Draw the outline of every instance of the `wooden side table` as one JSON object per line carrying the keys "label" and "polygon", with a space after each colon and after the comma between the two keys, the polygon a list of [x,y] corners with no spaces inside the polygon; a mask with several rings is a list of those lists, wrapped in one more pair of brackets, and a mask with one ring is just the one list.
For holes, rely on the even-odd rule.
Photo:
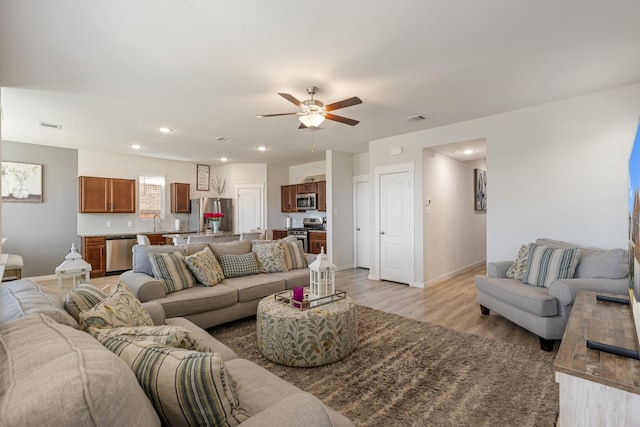
{"label": "wooden side table", "polygon": [[640,361],[586,348],[587,339],[634,350],[638,348],[630,306],[596,300],[596,292],[580,291],[577,295],[555,362],[556,380],[559,384],[560,413],[559,418],[559,426],[618,426],[637,425],[640,420]]}

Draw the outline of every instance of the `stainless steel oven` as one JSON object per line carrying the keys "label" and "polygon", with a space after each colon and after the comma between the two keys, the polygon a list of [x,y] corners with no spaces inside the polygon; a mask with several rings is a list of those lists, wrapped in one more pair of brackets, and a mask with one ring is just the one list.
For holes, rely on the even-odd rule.
{"label": "stainless steel oven", "polygon": [[294,236],[303,243],[302,244],[305,253],[309,253],[308,232],[305,228],[293,228],[288,230],[288,236]]}
{"label": "stainless steel oven", "polygon": [[298,211],[313,210],[317,210],[317,197],[316,193],[309,193],[305,194],[296,194],[296,207]]}

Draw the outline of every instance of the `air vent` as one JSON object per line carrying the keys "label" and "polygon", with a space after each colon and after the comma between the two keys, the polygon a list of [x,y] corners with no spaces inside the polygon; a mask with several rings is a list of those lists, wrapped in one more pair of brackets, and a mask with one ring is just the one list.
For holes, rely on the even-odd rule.
{"label": "air vent", "polygon": [[224,137],[216,137],[215,140],[216,142],[225,143],[229,143],[233,141],[232,139]]}
{"label": "air vent", "polygon": [[50,123],[42,122],[38,122],[38,125],[41,127],[46,127],[50,128],[61,129],[62,126],[60,125]]}
{"label": "air vent", "polygon": [[416,122],[428,119],[428,116],[422,115],[417,115],[415,116],[409,117],[405,119],[406,121],[415,122]]}

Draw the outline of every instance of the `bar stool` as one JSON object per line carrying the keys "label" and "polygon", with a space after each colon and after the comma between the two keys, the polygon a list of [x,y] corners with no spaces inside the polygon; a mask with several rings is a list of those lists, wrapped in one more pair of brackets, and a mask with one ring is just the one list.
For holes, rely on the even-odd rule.
{"label": "bar stool", "polygon": [[2,282],[13,280],[17,280],[21,279],[21,271],[24,265],[23,258],[19,255],[12,254],[8,254],[8,258],[5,267],[4,273],[2,278]]}

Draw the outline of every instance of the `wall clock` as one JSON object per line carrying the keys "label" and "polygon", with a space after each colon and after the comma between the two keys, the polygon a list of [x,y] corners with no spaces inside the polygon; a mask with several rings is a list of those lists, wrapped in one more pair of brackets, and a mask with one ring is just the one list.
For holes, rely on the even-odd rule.
{"label": "wall clock", "polygon": [[196,176],[197,184],[197,191],[209,191],[210,187],[210,166],[198,164],[197,167],[197,178]]}

